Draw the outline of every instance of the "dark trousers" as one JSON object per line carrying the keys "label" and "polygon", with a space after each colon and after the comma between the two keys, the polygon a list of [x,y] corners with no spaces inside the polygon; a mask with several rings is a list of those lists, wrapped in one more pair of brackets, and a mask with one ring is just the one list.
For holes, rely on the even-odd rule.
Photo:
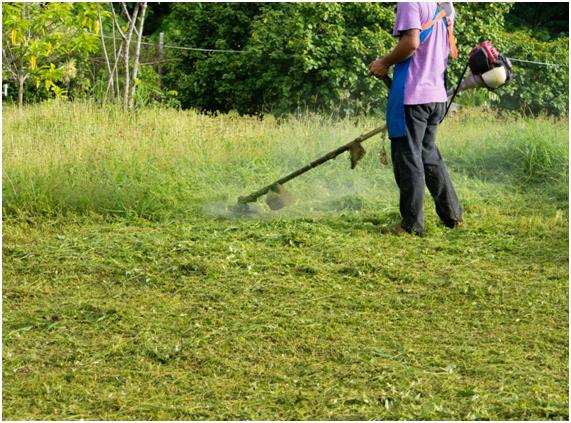
{"label": "dark trousers", "polygon": [[391,139],[391,154],[396,182],[400,191],[400,211],[402,218],[401,225],[408,231],[423,234],[425,229],[423,208],[424,198],[424,185],[426,184],[434,200],[437,214],[445,225],[452,228],[458,223],[462,221],[462,211],[446,166],[436,145],[436,134],[438,125],[445,113],[446,103],[430,103],[419,105],[405,105],[405,110],[407,133],[405,137]]}

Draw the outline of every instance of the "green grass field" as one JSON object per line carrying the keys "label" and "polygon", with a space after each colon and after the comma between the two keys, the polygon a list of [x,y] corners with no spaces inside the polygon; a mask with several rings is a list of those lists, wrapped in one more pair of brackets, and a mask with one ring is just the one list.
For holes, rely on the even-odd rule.
{"label": "green grass field", "polygon": [[228,215],[226,205],[383,122],[370,118],[336,120],[312,115],[281,121],[168,110],[144,110],[128,116],[115,109],[76,102],[29,106],[22,111],[6,106],[3,111],[3,272],[2,355],[4,419],[197,420],[382,420],[569,420],[568,176],[568,121],[540,118],[532,120],[468,110],[445,120],[438,139],[465,210],[465,228],[450,231],[439,223],[430,198],[426,198],[426,238],[392,235],[388,229],[398,221],[398,195],[390,164],[381,164],[378,153],[386,142],[377,137],[363,144],[369,153],[353,172],[345,155],[287,184],[299,199],[293,207],[272,213],[260,202],[261,216],[238,219]]}

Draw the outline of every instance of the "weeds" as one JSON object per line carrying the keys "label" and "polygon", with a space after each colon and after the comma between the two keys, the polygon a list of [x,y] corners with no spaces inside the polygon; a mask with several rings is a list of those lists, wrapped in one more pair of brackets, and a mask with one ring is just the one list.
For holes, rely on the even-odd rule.
{"label": "weeds", "polygon": [[515,156],[520,165],[520,170],[526,182],[543,183],[549,184],[564,181],[568,178],[568,150],[565,145],[557,141],[557,135],[554,131],[543,128],[534,127],[525,131],[516,148],[519,157]]}

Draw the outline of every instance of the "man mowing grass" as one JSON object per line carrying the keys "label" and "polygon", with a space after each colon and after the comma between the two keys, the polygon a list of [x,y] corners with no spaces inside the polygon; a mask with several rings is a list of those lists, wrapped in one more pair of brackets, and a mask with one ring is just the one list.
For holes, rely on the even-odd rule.
{"label": "man mowing grass", "polygon": [[369,74],[379,78],[386,77],[391,66],[395,65],[392,85],[389,95],[387,109],[387,123],[391,146],[391,152],[396,182],[400,191],[400,212],[403,220],[395,228],[395,233],[408,233],[423,235],[425,231],[423,207],[425,182],[435,202],[437,214],[447,227],[454,228],[463,223],[461,207],[445,164],[436,145],[436,134],[438,126],[445,114],[447,98],[445,83],[445,72],[449,54],[455,59],[457,55],[453,33],[454,11],[451,3],[398,3],[393,35],[399,38],[397,46],[386,56],[369,64]]}

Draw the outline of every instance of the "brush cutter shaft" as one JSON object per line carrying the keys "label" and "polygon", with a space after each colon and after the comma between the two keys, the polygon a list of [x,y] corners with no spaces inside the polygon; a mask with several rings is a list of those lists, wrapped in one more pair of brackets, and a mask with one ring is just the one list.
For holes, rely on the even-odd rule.
{"label": "brush cutter shaft", "polygon": [[326,162],[335,158],[341,154],[349,150],[353,144],[362,142],[386,130],[386,126],[382,126],[362,135],[350,142],[334,150],[315,160],[303,167],[293,172],[249,195],[238,199],[238,203],[247,203],[256,201],[261,196],[266,194],[277,185],[282,185],[289,181]]}

